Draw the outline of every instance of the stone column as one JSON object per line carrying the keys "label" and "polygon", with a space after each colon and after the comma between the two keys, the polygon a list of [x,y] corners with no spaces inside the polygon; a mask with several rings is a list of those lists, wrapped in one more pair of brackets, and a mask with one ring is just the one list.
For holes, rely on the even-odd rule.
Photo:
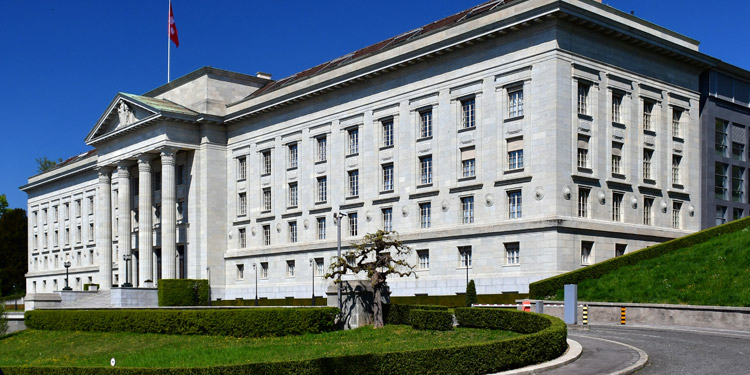
{"label": "stone column", "polygon": [[167,279],[172,279],[176,278],[176,194],[175,171],[175,156],[176,150],[172,148],[164,148],[161,150],[162,176],[161,201],[162,202],[161,229],[162,278]]}
{"label": "stone column", "polygon": [[100,288],[103,290],[109,290],[112,286],[112,216],[111,183],[111,178],[110,174],[112,170],[110,167],[98,167],[98,174],[99,176],[97,189],[98,201],[98,209],[96,213],[96,242],[99,259]]}
{"label": "stone column", "polygon": [[[118,234],[118,244],[121,251],[120,259],[114,260],[119,262],[120,284],[124,285],[129,282],[132,284],[136,283],[132,277],[133,272],[132,267],[132,262],[126,266],[126,262],[121,255],[131,255],[131,207],[130,184],[130,177],[129,170],[130,162],[123,161],[118,163],[117,170],[118,192],[119,219]],[[126,269],[129,274],[126,274]]]}
{"label": "stone column", "polygon": [[138,156],[139,185],[138,196],[138,218],[139,238],[138,242],[139,258],[139,274],[138,287],[144,287],[146,280],[156,281],[153,278],[153,246],[152,191],[152,170],[150,164],[151,156],[147,154]]}

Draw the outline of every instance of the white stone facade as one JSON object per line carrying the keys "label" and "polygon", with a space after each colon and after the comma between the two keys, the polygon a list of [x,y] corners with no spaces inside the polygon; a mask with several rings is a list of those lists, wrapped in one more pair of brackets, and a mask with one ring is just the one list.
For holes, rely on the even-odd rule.
{"label": "white stone facade", "polygon": [[[529,283],[701,229],[701,168],[700,140],[699,75],[711,59],[697,51],[697,42],[591,1],[526,0],[496,4],[475,16],[296,80],[277,82],[206,67],[143,95],[118,94],[86,140],[97,151],[29,180],[29,254],[28,293],[43,293],[64,287],[63,259],[71,259],[71,287],[79,289],[78,281],[100,283],[103,289],[126,282],[123,254],[134,256],[127,279],[140,288],[161,277],[210,278],[213,298],[254,298],[256,287],[260,298],[306,297],[323,294],[330,282],[322,278],[337,250],[334,213],[343,212],[342,246],[380,228],[392,229],[414,250],[411,259],[419,276],[389,281],[393,295],[449,295],[465,291],[467,250],[470,254],[469,278],[476,280],[478,294],[527,292]],[[42,236],[79,224],[95,223],[95,241],[44,244]],[[84,215],[52,221],[50,209],[84,199]],[[95,199],[93,215],[85,215],[88,196]],[[39,219],[46,209],[47,224]]]}

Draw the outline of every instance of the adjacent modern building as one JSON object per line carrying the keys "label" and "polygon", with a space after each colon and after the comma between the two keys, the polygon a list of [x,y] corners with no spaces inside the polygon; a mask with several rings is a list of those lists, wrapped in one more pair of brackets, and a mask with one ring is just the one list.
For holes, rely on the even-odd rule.
{"label": "adjacent modern building", "polygon": [[117,93],[84,141],[94,149],[33,178],[21,189],[29,193],[29,249],[28,294],[47,293],[63,288],[67,261],[74,291],[91,282],[105,289],[126,284],[147,288],[166,278],[209,278],[214,299],[254,298],[256,287],[261,298],[305,297],[323,294],[330,281],[323,278],[336,251],[338,229],[344,246],[379,228],[396,232],[411,248],[417,277],[389,280],[393,295],[450,295],[464,291],[467,271],[480,294],[527,292],[529,283],[690,233],[726,220],[747,215],[746,187],[748,104],[750,73],[698,52],[698,42],[592,0],[494,0],[277,81],[264,72],[253,76],[205,67],[141,95]]}

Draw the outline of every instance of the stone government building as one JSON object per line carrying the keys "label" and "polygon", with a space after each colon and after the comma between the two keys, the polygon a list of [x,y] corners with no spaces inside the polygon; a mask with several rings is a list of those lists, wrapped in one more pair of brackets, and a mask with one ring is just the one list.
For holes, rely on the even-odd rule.
{"label": "stone government building", "polygon": [[28,193],[29,231],[28,295],[56,292],[66,284],[64,262],[70,261],[70,286],[76,291],[93,282],[105,290],[130,282],[136,287],[150,287],[163,278],[209,278],[214,299],[254,298],[256,271],[260,298],[310,297],[313,279],[317,296],[330,284],[322,278],[336,252],[336,212],[347,214],[342,223],[343,246],[377,229],[395,230],[412,249],[418,277],[391,280],[393,295],[449,295],[465,291],[466,267],[480,294],[527,292],[530,282],[581,267],[747,215],[746,179],[750,91],[750,73],[699,52],[698,42],[592,0],[507,0],[491,1],[280,80],[262,72],[253,76],[205,67],[141,95],[118,93],[84,141],[93,149],[32,178],[21,189]]}

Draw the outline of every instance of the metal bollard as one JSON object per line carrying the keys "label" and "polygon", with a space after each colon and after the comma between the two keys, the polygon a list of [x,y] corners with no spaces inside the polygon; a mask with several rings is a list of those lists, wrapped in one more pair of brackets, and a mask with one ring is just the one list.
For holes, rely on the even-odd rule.
{"label": "metal bollard", "polygon": [[587,325],[588,323],[588,307],[586,304],[584,307],[583,305],[582,319],[582,323],[583,325]]}
{"label": "metal bollard", "polygon": [[625,325],[626,323],[626,309],[627,308],[623,307],[621,309],[621,325]]}

